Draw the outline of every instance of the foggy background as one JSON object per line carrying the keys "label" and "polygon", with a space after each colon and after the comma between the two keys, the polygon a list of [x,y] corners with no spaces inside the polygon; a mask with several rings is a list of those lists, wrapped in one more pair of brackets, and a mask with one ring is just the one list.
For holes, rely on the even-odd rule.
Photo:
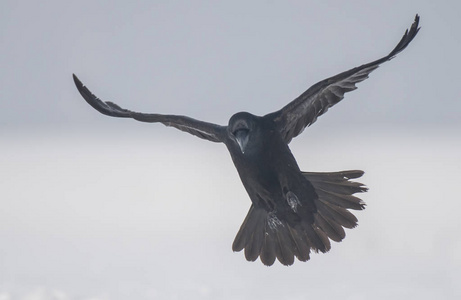
{"label": "foggy background", "polygon": [[[0,300],[229,299],[457,299],[461,296],[461,229],[459,185],[461,178],[461,121],[460,80],[461,26],[459,22],[460,1],[49,1],[2,1],[0,10]],[[71,78],[73,72],[99,97],[135,111],[180,114],[223,125],[239,110],[261,115],[280,109],[316,82],[390,53],[418,13],[421,17],[421,31],[407,49],[380,68],[289,145],[303,171],[366,170],[361,181],[371,189],[360,197],[368,204],[366,210],[355,213],[360,224],[326,254],[312,254],[309,262],[283,267],[277,262],[271,267],[245,261],[243,253],[233,253],[230,246],[251,204],[225,148],[165,126],[104,117],[83,101]]]}

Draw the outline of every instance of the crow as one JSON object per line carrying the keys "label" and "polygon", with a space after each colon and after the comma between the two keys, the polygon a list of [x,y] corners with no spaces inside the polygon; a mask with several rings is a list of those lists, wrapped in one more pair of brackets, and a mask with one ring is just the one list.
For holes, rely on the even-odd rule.
{"label": "crow", "polygon": [[272,265],[276,258],[284,265],[293,265],[295,256],[300,261],[310,260],[310,251],[326,253],[330,248],[330,239],[339,243],[345,236],[344,228],[354,228],[357,224],[357,218],[347,209],[362,210],[366,204],[353,194],[368,190],[363,184],[350,180],[361,177],[364,172],[360,170],[354,170],[335,172],[302,172],[299,167],[288,145],[294,137],[298,136],[308,126],[312,124],[331,107],[343,99],[345,93],[356,89],[356,84],[366,79],[371,72],[406,48],[419,31],[419,16],[416,15],[413,23],[403,36],[395,48],[386,56],[318,82],[280,110],[262,116],[258,116],[245,112],[236,113],[230,119],[227,126],[222,126],[197,120],[186,116],[140,113],[125,109],[112,102],[104,102],[91,93],[73,73],[73,78],[78,90],[88,104],[101,113],[112,117],[129,118],[144,122],[155,123],[159,122],[212,142],[225,143],[242,182],[252,202],[248,213],[236,236],[232,246],[233,251],[244,251],[247,261],[254,261],[259,257],[262,263],[268,266]]}

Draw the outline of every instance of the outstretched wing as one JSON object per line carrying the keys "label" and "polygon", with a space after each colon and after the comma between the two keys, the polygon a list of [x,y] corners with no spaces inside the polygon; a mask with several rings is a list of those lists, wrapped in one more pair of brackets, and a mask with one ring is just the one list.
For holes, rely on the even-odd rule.
{"label": "outstretched wing", "polygon": [[97,97],[73,74],[74,81],[78,90],[85,100],[94,108],[101,113],[112,117],[131,118],[139,121],[153,123],[160,122],[166,126],[170,126],[207,140],[214,142],[223,142],[223,136],[225,132],[225,127],[210,123],[200,121],[189,117],[173,115],[149,114],[134,112],[120,107],[114,103],[108,101],[104,102]]}
{"label": "outstretched wing", "polygon": [[299,135],[306,127],[311,125],[316,121],[317,117],[325,113],[329,108],[337,103],[344,98],[345,93],[356,89],[356,84],[368,78],[368,75],[374,70],[378,68],[380,64],[389,60],[406,48],[416,35],[420,28],[418,26],[420,16],[416,15],[414,22],[409,30],[407,29],[401,40],[393,50],[386,56],[370,63],[362,65],[319,82],[314,85],[294,100],[280,110],[265,116],[274,120],[285,141],[288,143],[295,137]]}

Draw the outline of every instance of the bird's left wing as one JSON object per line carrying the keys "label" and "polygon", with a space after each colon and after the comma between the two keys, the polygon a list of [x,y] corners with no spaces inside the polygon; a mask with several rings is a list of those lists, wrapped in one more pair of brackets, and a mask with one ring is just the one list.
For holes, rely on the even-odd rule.
{"label": "bird's left wing", "polygon": [[319,82],[311,87],[297,98],[284,107],[280,110],[265,116],[274,120],[284,140],[288,143],[305,129],[316,121],[317,117],[325,113],[329,108],[337,103],[344,98],[345,93],[356,89],[356,84],[368,78],[368,75],[374,70],[378,68],[380,64],[391,59],[405,48],[411,42],[418,32],[419,17],[417,14],[410,30],[406,30],[405,34],[397,45],[388,55],[370,63],[362,65]]}
{"label": "bird's left wing", "polygon": [[166,126],[170,126],[204,139],[214,142],[223,142],[226,127],[197,120],[189,117],[174,115],[151,114],[141,113],[128,110],[120,107],[114,103],[108,101],[106,102],[101,100],[93,94],[91,92],[74,74],[73,78],[77,88],[80,93],[86,101],[89,104],[98,111],[103,114],[114,117],[128,118],[132,118],[139,121],[153,123],[160,122]]}

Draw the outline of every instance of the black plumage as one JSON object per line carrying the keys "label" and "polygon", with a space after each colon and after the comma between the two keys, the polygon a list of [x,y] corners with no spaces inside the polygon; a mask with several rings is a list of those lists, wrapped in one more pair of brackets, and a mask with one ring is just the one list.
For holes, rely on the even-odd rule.
{"label": "black plumage", "polygon": [[330,248],[330,239],[337,242],[341,241],[345,236],[344,228],[354,228],[357,224],[357,219],[348,209],[361,210],[366,206],[361,200],[353,195],[367,190],[361,183],[350,181],[363,176],[363,171],[357,170],[327,173],[301,172],[288,146],[291,140],[316,121],[317,117],[325,113],[329,108],[343,99],[345,93],[356,89],[356,84],[366,79],[371,72],[406,48],[418,32],[419,15],[416,15],[414,23],[406,32],[396,47],[386,56],[370,63],[357,67],[317,83],[280,110],[261,117],[245,112],[237,113],[231,117],[227,126],[220,126],[183,116],[139,113],[124,109],[113,103],[102,101],[90,92],[74,74],[74,81],[83,98],[94,108],[105,115],[116,117],[129,118],[144,122],[159,122],[213,142],[221,142],[227,146],[242,182],[252,202],[250,209],[234,240],[232,247],[235,252],[243,250],[247,261],[255,261],[259,256],[264,265],[272,265],[276,258],[284,265],[292,265],[296,256],[301,261],[309,260],[311,251],[327,252]]}

